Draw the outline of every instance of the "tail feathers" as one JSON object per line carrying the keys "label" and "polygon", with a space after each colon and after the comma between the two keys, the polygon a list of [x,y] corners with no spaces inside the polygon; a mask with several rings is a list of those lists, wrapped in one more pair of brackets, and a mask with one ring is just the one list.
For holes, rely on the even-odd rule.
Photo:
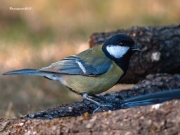
{"label": "tail feathers", "polygon": [[2,74],[5,75],[36,75],[41,76],[45,76],[49,73],[42,72],[36,69],[20,69],[22,70],[18,70],[10,71]]}

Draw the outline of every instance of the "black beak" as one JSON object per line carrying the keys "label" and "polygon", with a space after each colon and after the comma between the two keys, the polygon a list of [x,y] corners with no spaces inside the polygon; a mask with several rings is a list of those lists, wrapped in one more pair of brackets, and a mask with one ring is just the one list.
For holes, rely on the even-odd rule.
{"label": "black beak", "polygon": [[141,51],[140,46],[138,46],[135,44],[131,47],[132,51]]}

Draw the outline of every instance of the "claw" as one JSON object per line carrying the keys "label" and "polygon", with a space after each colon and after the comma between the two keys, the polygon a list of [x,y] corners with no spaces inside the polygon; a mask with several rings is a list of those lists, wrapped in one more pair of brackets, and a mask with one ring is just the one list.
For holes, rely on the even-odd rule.
{"label": "claw", "polygon": [[100,106],[96,108],[93,112],[93,114],[100,109]]}
{"label": "claw", "polygon": [[93,112],[94,114],[98,109],[99,111],[100,107],[109,107],[113,108],[111,104],[102,104],[90,98],[89,98],[87,93],[85,93],[82,95],[84,99],[88,100],[94,103],[98,106]]}
{"label": "claw", "polygon": [[109,104],[99,104],[101,103],[97,104],[99,106],[92,112],[94,113],[100,109],[102,107],[109,107],[113,108],[113,106]]}

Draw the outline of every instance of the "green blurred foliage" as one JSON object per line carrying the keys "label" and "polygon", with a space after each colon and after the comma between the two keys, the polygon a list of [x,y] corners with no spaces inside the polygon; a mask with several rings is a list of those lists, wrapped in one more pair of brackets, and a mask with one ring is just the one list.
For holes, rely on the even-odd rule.
{"label": "green blurred foliage", "polygon": [[[55,1],[47,0],[30,1],[16,0],[11,1],[9,0],[1,0],[0,9],[0,63],[1,69],[0,74],[6,71],[26,67],[39,68],[61,59],[64,57],[81,51],[88,46],[88,39],[91,34],[95,32],[104,32],[128,28],[135,26],[157,26],[173,24],[180,22],[180,0],[175,0],[171,1],[167,0],[130,0],[126,1],[122,0],[108,0],[104,1],[96,0],[73,0],[69,1],[59,0]],[[0,75],[0,117],[7,117],[9,118],[51,107],[57,104],[68,103],[77,100],[78,96],[74,95],[58,83],[54,82],[38,77],[23,77],[15,76],[5,77]],[[30,7],[32,10],[10,10],[10,7],[17,8],[26,7]]]}
{"label": "green blurred foliage", "polygon": [[[30,1],[26,1],[18,0],[10,1],[2,0],[0,7],[0,15],[1,13],[0,22],[0,37],[9,40],[16,41],[23,40],[27,40],[33,44],[41,42],[49,41],[50,42],[54,41],[69,40],[82,40],[86,41],[91,33],[101,31],[109,31],[118,29],[123,28],[128,28],[132,26],[159,25],[166,25],[174,23],[178,23],[180,20],[179,12],[180,14],[180,4],[179,0],[167,1],[169,0],[145,0],[147,1],[140,0],[136,1],[132,0],[126,1],[120,0],[102,1],[90,0],[92,1],[76,0],[66,1],[60,0],[56,1],[44,0],[35,1],[35,0]],[[33,9],[24,11],[20,10],[10,10],[10,7],[30,7]]]}

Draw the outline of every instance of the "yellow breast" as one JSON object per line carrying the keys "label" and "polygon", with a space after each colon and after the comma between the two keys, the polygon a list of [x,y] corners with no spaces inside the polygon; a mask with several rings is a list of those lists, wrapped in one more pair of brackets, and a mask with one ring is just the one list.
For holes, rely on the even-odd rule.
{"label": "yellow breast", "polygon": [[91,76],[73,75],[62,75],[63,84],[70,88],[78,93],[88,93],[89,95],[93,95],[101,93],[108,90],[110,88],[114,86],[119,79],[123,74],[124,73],[122,69],[113,62],[112,63],[112,64],[109,70],[109,71],[104,74],[97,76]]}

